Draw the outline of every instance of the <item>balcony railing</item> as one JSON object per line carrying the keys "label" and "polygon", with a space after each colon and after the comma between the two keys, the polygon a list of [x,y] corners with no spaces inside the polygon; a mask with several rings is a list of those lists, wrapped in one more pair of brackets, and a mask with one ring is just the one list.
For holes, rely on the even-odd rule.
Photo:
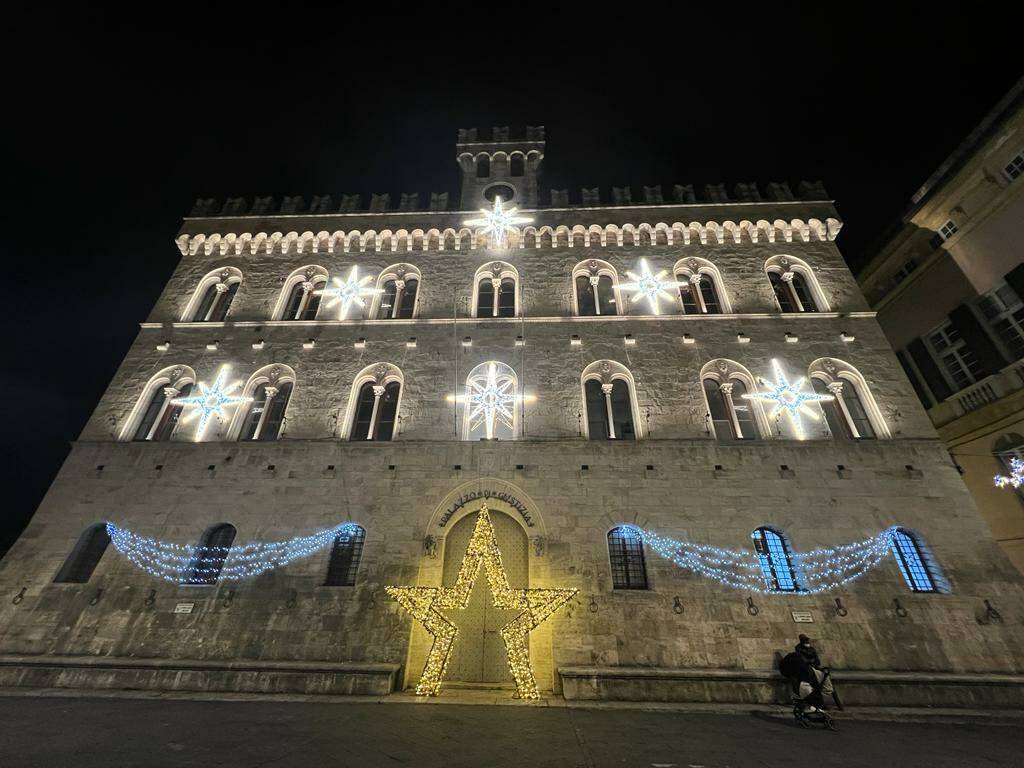
{"label": "balcony railing", "polygon": [[949,397],[929,410],[929,415],[936,426],[941,426],[974,411],[978,410],[1024,388],[1024,360],[1017,361],[998,372],[983,379]]}

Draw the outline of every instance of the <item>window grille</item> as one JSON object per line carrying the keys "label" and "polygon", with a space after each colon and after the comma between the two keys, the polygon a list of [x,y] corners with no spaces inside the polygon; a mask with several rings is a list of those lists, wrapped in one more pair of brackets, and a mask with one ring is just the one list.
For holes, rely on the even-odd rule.
{"label": "window grille", "polygon": [[799,590],[795,577],[791,557],[787,543],[781,534],[769,528],[758,528],[753,532],[752,537],[759,562],[761,566],[766,585],[771,591],[786,592],[794,592]]}
{"label": "window grille", "polygon": [[926,563],[921,549],[915,537],[904,529],[899,528],[894,531],[891,541],[891,548],[897,560],[901,573],[907,584],[914,592],[934,592],[938,591],[931,573]]}
{"label": "window grille", "polygon": [[356,526],[355,530],[345,531],[336,536],[333,542],[324,586],[354,586],[363,548],[365,537],[365,529]]}
{"label": "window grille", "polygon": [[648,588],[643,542],[639,535],[631,529],[618,527],[608,533],[607,539],[614,589],[633,590]]}

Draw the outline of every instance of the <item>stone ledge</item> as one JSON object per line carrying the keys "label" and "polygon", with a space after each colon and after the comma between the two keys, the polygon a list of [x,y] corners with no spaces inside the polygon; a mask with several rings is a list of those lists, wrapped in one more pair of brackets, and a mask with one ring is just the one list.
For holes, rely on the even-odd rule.
{"label": "stone ledge", "polygon": [[[785,704],[789,702],[788,685],[776,671],[686,668],[620,667],[563,667],[558,670],[565,699],[579,701],[632,701]],[[1024,675],[972,673],[878,671],[836,671],[834,678],[843,703],[850,706],[963,707],[1005,708],[1024,707]]]}
{"label": "stone ledge", "polygon": [[401,665],[386,663],[198,660],[148,659],[128,657],[2,655],[0,659],[0,685],[12,687],[48,688],[143,689],[170,691],[281,693],[384,696],[394,692]]}

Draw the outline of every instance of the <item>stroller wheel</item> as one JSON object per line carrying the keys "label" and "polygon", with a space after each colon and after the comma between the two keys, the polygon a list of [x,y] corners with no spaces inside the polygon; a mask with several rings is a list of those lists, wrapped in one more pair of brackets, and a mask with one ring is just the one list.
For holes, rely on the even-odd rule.
{"label": "stroller wheel", "polygon": [[805,717],[801,716],[797,718],[799,723],[803,728],[807,729],[811,727],[811,722]]}
{"label": "stroller wheel", "polygon": [[832,731],[837,731],[838,729],[834,719],[830,716],[826,716],[825,724],[828,729]]}

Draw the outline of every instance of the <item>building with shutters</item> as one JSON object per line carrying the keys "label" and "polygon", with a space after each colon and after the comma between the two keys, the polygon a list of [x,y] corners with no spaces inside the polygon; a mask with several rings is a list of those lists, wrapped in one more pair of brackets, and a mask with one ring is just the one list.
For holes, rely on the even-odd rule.
{"label": "building with shutters", "polygon": [[[821,184],[753,184],[566,190],[543,190],[544,128],[460,131],[452,169],[460,193],[259,198],[198,201],[174,240],[181,259],[27,529],[0,565],[0,685],[385,694],[417,686],[432,638],[386,587],[454,588],[485,503],[510,590],[578,590],[528,634],[528,659],[541,692],[572,698],[745,701],[789,700],[774,665],[806,631],[829,664],[842,671],[845,702],[1019,706],[1024,595],[1019,575],[992,539],[837,246],[840,216]],[[503,634],[511,609],[496,606],[489,578],[473,581],[465,604],[448,617],[459,629],[444,685],[509,686]]]}
{"label": "building with shutters", "polygon": [[1024,247],[1024,79],[1007,94],[915,194],[907,213],[857,277],[919,398],[958,467],[978,507],[996,538],[1019,569],[1024,569],[1024,489],[996,488],[993,476],[1011,476],[1010,458],[1024,457]]}

